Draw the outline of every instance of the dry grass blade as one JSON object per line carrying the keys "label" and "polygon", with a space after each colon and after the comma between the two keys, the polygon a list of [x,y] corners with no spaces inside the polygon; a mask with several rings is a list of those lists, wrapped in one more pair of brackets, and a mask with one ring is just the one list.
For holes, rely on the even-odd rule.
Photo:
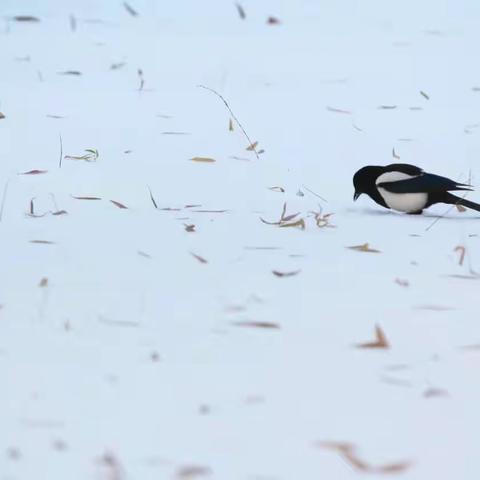
{"label": "dry grass blade", "polygon": [[101,200],[101,197],[91,196],[73,196],[72,194],[72,198],[79,200],[87,200],[94,201]]}
{"label": "dry grass blade", "polygon": [[386,110],[392,110],[397,108],[397,106],[395,105],[381,105],[377,108],[379,109]]}
{"label": "dry grass blade", "polygon": [[63,144],[62,137],[63,136],[59,135],[60,152],[59,159],[59,167],[60,169],[62,165],[63,153]]}
{"label": "dry grass blade", "polygon": [[230,117],[229,122],[229,126],[228,128],[230,132],[233,132],[234,131],[234,127],[232,119]]}
{"label": "dry grass blade", "polygon": [[99,153],[97,149],[93,149],[89,148],[90,149],[85,149],[86,154],[75,156],[77,155],[65,155],[64,159],[77,160],[89,162],[93,162],[96,161],[99,157]]}
{"label": "dry grass blade", "polygon": [[395,149],[394,147],[392,150],[392,154],[393,158],[398,159],[400,159],[400,156],[396,154]]}
{"label": "dry grass blade", "polygon": [[149,186],[147,186],[148,190],[149,190],[150,198],[153,204],[155,209],[158,209],[158,206],[154,198],[151,190]]}
{"label": "dry grass blade", "polygon": [[247,19],[246,18],[246,14],[244,8],[238,3],[235,4],[235,5],[240,18],[243,20]]}
{"label": "dry grass blade", "polygon": [[12,17],[12,20],[19,22],[40,22],[40,20],[38,17],[27,15],[20,15]]}
{"label": "dry grass blade", "polygon": [[364,244],[354,246],[350,246],[346,247],[348,249],[361,252],[376,253],[382,253],[378,250],[374,249],[369,246],[369,242]]}
{"label": "dry grass blade", "polygon": [[272,186],[274,187],[269,187],[269,190],[276,192],[284,193],[285,191],[286,190],[282,187],[276,186]]}
{"label": "dry grass blade", "polygon": [[59,211],[52,212],[53,217],[54,216],[58,216],[67,214],[69,213],[65,210],[57,210]]}
{"label": "dry grass blade", "polygon": [[207,264],[209,262],[206,259],[192,252],[189,253],[197,260],[201,263],[203,264]]}
{"label": "dry grass blade", "polygon": [[55,242],[46,240],[30,240],[29,243],[38,244],[47,244],[45,245],[55,244]]}
{"label": "dry grass blade", "polygon": [[280,329],[280,325],[276,323],[272,322],[258,321],[239,321],[237,322],[233,322],[233,325],[241,327],[255,328],[266,329]]}
{"label": "dry grass blade", "polygon": [[212,158],[206,157],[194,157],[190,159],[190,161],[202,163],[212,163],[216,162],[216,160]]}
{"label": "dry grass blade", "polygon": [[19,173],[19,175],[36,175],[43,174],[47,173],[47,170],[41,170],[36,169],[28,171]]}
{"label": "dry grass blade", "polygon": [[82,74],[83,73],[77,70],[69,70],[65,71],[57,72],[58,75],[75,76],[81,76]]}
{"label": "dry grass blade", "polygon": [[375,330],[375,340],[371,342],[361,343],[356,345],[357,348],[368,349],[389,349],[390,345],[383,331],[380,326],[376,325]]}
{"label": "dry grass blade", "polygon": [[352,113],[351,111],[337,108],[328,106],[326,107],[327,111],[329,111],[335,113],[343,114],[347,115],[351,115]]}
{"label": "dry grass blade", "polygon": [[[249,144],[249,145],[253,145],[253,143],[249,136],[240,122],[230,107],[228,103],[223,96],[216,91],[209,87],[202,85],[198,85],[199,88],[202,88],[207,90],[211,92],[221,99],[224,104],[230,113],[232,117],[240,128],[241,129]],[[254,147],[253,150],[255,154],[257,159],[259,159],[259,155],[256,149]]]}
{"label": "dry grass blade", "polygon": [[138,12],[133,8],[126,2],[124,2],[123,5],[125,9],[131,16],[136,17],[138,16]]}
{"label": "dry grass blade", "polygon": [[428,94],[423,91],[420,91],[420,94],[427,100],[431,99],[430,98]]}
{"label": "dry grass blade", "polygon": [[272,271],[273,274],[278,277],[290,277],[298,275],[301,271],[300,269],[298,270],[287,272],[282,272],[275,270]]}
{"label": "dry grass blade", "polygon": [[110,200],[110,202],[116,206],[121,209],[128,209],[128,207],[123,204],[119,202],[114,200]]}

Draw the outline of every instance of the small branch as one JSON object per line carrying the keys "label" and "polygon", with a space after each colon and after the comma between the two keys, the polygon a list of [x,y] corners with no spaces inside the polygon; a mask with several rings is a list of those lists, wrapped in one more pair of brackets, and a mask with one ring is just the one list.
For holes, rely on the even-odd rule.
{"label": "small branch", "polygon": [[205,89],[213,93],[222,100],[226,107],[237,124],[242,131],[248,142],[251,148],[255,154],[257,159],[261,159],[260,158],[255,145],[234,113],[225,99],[221,94],[209,87],[202,85],[198,85],[197,87]]}

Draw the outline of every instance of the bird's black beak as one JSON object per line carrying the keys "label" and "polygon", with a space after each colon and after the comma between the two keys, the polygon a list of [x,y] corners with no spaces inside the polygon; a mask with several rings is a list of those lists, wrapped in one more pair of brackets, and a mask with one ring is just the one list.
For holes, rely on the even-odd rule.
{"label": "bird's black beak", "polygon": [[355,191],[353,198],[354,201],[356,201],[361,194],[361,192],[359,192]]}

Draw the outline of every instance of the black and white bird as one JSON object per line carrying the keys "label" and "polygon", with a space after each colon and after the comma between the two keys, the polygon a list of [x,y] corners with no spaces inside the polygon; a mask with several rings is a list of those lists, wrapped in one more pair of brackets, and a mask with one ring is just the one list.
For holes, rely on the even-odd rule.
{"label": "black and white bird", "polygon": [[386,166],[367,166],[362,168],[355,173],[353,180],[355,190],[354,201],[362,194],[367,194],[377,203],[383,207],[411,214],[421,214],[423,210],[437,203],[442,203],[454,205],[460,205],[480,212],[480,205],[452,194],[450,191],[471,191],[470,185],[458,183],[448,178],[425,172],[417,166],[406,164],[391,164]]}

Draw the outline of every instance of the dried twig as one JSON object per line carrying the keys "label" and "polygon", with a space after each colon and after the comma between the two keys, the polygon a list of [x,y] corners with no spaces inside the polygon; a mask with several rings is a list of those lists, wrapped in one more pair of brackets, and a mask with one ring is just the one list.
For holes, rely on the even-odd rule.
{"label": "dried twig", "polygon": [[260,158],[255,145],[236,116],[223,96],[212,88],[202,85],[198,85],[197,87],[205,89],[213,93],[222,100],[225,105],[229,111],[232,117],[235,121],[242,131],[248,142],[255,154],[258,160]]}

